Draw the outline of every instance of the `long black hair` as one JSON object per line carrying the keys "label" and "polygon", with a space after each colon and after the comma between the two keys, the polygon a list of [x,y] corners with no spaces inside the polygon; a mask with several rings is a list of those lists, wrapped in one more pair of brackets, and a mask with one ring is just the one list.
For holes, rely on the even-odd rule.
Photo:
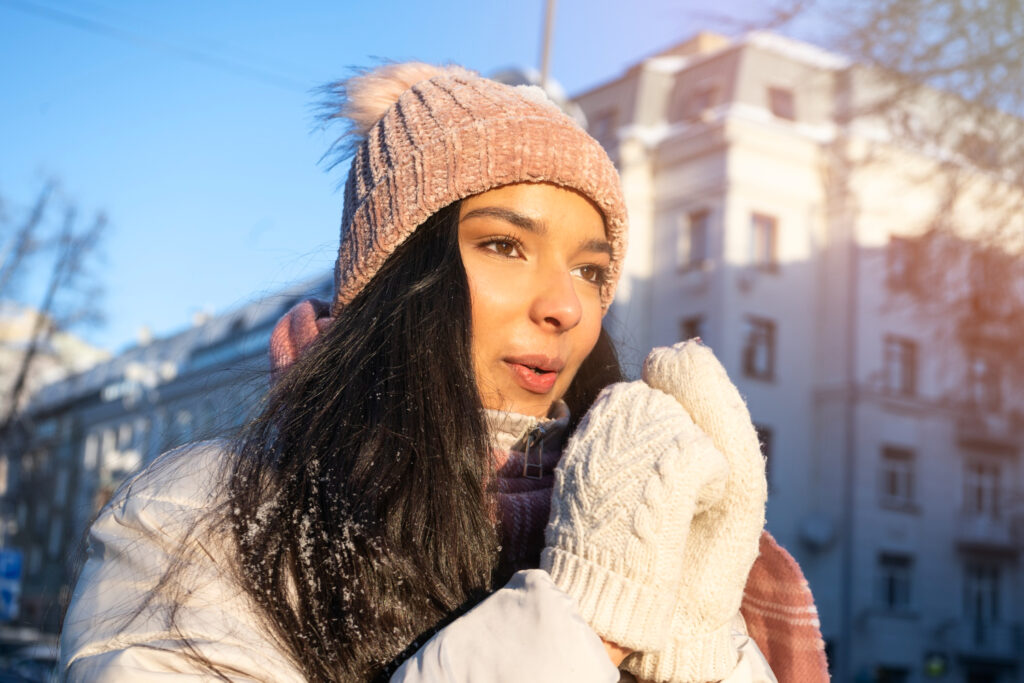
{"label": "long black hair", "polygon": [[[401,660],[440,627],[485,596],[504,576],[497,575],[499,543],[495,504],[487,485],[491,472],[488,440],[471,361],[471,300],[458,245],[459,206],[457,202],[434,215],[400,246],[357,297],[337,313],[336,320],[271,387],[262,409],[235,440],[223,511],[237,546],[234,572],[267,630],[309,680],[385,680]],[[577,421],[604,385],[622,378],[611,341],[603,331],[597,346],[584,363],[565,398]]]}

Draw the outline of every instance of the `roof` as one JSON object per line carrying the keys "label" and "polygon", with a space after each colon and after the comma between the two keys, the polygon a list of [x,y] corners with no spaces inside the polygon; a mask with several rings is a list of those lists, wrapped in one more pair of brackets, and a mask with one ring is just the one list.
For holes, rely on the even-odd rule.
{"label": "roof", "polygon": [[43,387],[35,394],[30,404],[30,410],[39,410],[55,406],[93,394],[112,384],[128,380],[155,385],[170,381],[187,370],[190,359],[195,351],[218,343],[257,329],[268,329],[289,309],[299,301],[310,296],[329,298],[333,287],[333,273],[328,273],[212,317],[204,322],[169,336],[131,347],[119,354],[84,371]]}

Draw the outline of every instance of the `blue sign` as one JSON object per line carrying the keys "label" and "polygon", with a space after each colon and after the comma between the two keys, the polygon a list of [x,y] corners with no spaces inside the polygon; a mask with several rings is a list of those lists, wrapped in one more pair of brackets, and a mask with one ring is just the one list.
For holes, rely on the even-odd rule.
{"label": "blue sign", "polygon": [[22,551],[14,549],[0,550],[0,621],[11,621],[17,618],[20,597],[22,564]]}

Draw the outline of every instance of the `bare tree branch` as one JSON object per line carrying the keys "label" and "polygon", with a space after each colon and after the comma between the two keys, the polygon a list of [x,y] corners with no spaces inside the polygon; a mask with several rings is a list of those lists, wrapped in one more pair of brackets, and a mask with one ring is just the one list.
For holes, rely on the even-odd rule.
{"label": "bare tree branch", "polygon": [[25,399],[30,388],[30,379],[41,354],[47,351],[56,332],[103,319],[98,304],[100,290],[88,266],[96,257],[106,224],[105,215],[99,214],[83,228],[76,207],[67,203],[61,208],[59,228],[51,238],[44,234],[48,216],[53,210],[55,183],[50,183],[44,189],[13,237],[11,255],[2,265],[3,282],[9,282],[25,274],[29,266],[28,256],[45,251],[51,255],[40,302],[32,313],[31,328],[22,351],[11,371],[11,380],[0,419],[0,443],[10,447],[17,444],[24,431],[19,424]]}
{"label": "bare tree branch", "polygon": [[53,193],[54,185],[50,182],[40,192],[32,209],[21,224],[5,242],[0,258],[0,300],[8,295],[8,289],[17,274],[21,272],[26,259],[39,248],[38,237],[38,232],[47,206]]}

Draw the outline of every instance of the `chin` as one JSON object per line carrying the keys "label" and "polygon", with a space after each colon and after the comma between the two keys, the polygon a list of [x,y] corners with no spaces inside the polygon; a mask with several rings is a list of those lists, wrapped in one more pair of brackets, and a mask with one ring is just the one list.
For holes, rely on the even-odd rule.
{"label": "chin", "polygon": [[485,407],[498,409],[507,412],[538,417],[546,417],[556,399],[546,395],[529,394],[524,396],[517,391],[502,394],[484,402]]}

